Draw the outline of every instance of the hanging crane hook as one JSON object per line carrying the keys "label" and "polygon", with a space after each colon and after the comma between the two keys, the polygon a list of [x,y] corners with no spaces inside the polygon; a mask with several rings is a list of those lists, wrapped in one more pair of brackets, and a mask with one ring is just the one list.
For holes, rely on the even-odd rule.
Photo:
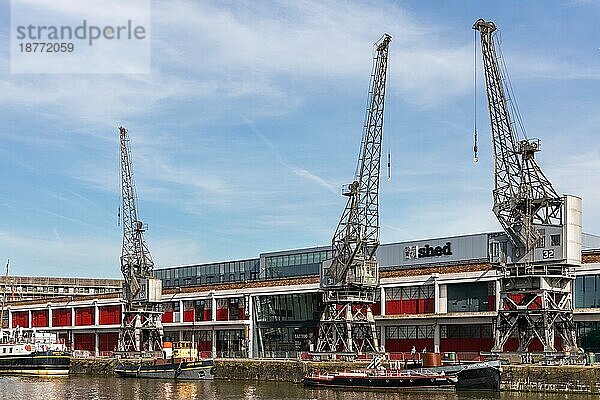
{"label": "hanging crane hook", "polygon": [[475,130],[474,133],[474,148],[473,146],[474,154],[474,163],[477,163],[478,161],[478,137],[477,130]]}
{"label": "hanging crane hook", "polygon": [[388,149],[388,153],[387,170],[387,180],[388,182],[391,181],[392,177],[391,170],[391,150]]}

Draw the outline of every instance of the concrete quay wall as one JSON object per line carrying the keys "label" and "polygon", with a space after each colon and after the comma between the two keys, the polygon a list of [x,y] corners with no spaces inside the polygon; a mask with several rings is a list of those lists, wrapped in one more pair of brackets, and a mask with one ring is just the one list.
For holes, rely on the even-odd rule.
{"label": "concrete quay wall", "polygon": [[[549,366],[527,365],[506,365],[502,367],[501,380],[501,391],[559,393],[577,393],[600,394],[600,366]],[[365,367],[365,364],[338,362],[334,363],[326,362],[304,362],[293,360],[222,359],[221,359],[215,360],[217,378],[228,380],[262,380],[300,382],[307,373],[318,370],[322,371],[347,370]],[[71,374],[112,375],[118,361],[113,358],[72,358]]]}
{"label": "concrete quay wall", "polygon": [[502,367],[501,380],[501,391],[508,391],[531,392],[555,393],[577,393],[600,394],[600,366],[549,366],[527,365],[511,365]]}
{"label": "concrete quay wall", "polygon": [[[325,362],[302,362],[295,360],[267,360],[245,359],[216,359],[216,378],[228,380],[262,380],[300,382],[307,373],[318,370],[322,371],[347,370],[366,367],[367,363]],[[113,375],[113,371],[119,361],[115,358],[106,358],[72,358],[70,373],[75,374]],[[149,365],[150,360],[142,362]],[[139,361],[135,361],[136,366]]]}
{"label": "concrete quay wall", "polygon": [[269,380],[276,381],[301,382],[304,376],[309,373],[316,371],[324,371],[347,370],[365,368],[369,362],[361,363],[335,362],[317,362],[290,360],[266,360],[244,359],[235,360],[231,359],[215,360],[216,368],[216,377],[220,379],[237,380]]}

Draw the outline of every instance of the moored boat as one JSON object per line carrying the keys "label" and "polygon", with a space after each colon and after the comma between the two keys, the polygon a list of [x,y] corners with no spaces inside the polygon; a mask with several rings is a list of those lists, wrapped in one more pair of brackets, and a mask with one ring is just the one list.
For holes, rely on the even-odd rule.
{"label": "moored boat", "polygon": [[435,371],[442,371],[449,375],[457,376],[456,390],[463,391],[463,390],[482,391],[500,391],[500,384],[501,364],[500,360],[466,363],[461,363],[453,365],[448,365],[432,368],[431,369]]}
{"label": "moored boat", "polygon": [[304,378],[303,383],[307,386],[342,387],[365,388],[388,389],[423,390],[449,390],[453,391],[457,380],[456,376],[447,375],[443,372],[437,372],[426,369],[420,369],[418,370],[362,370],[346,372],[336,372],[316,373],[308,375]]}
{"label": "moored boat", "polygon": [[439,390],[447,390],[500,391],[500,360],[489,361],[409,369],[369,369],[347,372],[329,372],[308,374],[303,381],[306,386],[321,386],[346,388],[358,387],[362,388],[385,389]]}
{"label": "moored boat", "polygon": [[65,376],[69,374],[70,364],[70,354],[63,343],[58,340],[55,333],[33,331],[29,331],[21,329],[10,330],[3,332],[2,339],[0,342],[0,373],[5,374],[19,374],[53,376]]}
{"label": "moored boat", "polygon": [[126,378],[174,379],[181,380],[209,380],[214,379],[215,368],[213,359],[197,359],[197,351],[190,342],[177,342],[173,343],[167,342],[163,344],[166,355],[164,359],[158,359],[144,362],[144,359],[140,359],[135,362],[118,365],[114,371],[118,376]]}
{"label": "moored boat", "polygon": [[125,378],[139,378],[162,379],[195,380],[209,380],[214,378],[214,363],[212,359],[205,359],[198,361],[182,361],[178,363],[172,362],[161,362],[158,360],[149,365],[120,365],[115,368],[114,372],[118,375]]}

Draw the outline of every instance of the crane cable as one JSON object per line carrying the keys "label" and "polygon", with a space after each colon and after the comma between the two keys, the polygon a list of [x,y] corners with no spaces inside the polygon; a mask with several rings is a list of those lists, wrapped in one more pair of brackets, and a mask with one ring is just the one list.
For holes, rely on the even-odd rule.
{"label": "crane cable", "polygon": [[118,166],[119,176],[117,181],[115,181],[116,185],[117,199],[118,206],[117,217],[117,226],[120,227],[121,225],[121,205],[122,201],[121,196],[122,196],[121,179],[122,168],[121,163],[121,148],[120,137],[118,141],[117,140],[119,158],[118,161]]}
{"label": "crane cable", "polygon": [[514,120],[510,122],[515,126],[515,131],[516,139],[519,140],[521,135],[524,140],[529,140],[520,112],[514,92],[506,64],[505,58],[503,54],[501,45],[502,41],[501,31],[499,29],[493,38],[496,42],[496,46],[498,50],[499,68],[501,78],[504,83],[507,99],[507,103],[510,108],[511,113]]}
{"label": "crane cable", "polygon": [[474,145],[473,149],[474,153],[474,163],[478,163],[478,144],[477,121],[477,31],[474,31]]}
{"label": "crane cable", "polygon": [[[391,140],[388,135],[384,135],[382,130],[383,142],[387,142],[387,146],[388,150],[387,155],[387,180],[389,183],[392,179],[391,158]],[[391,87],[391,62],[388,51],[387,64],[387,69],[386,85],[385,91],[387,96],[389,96],[389,91]],[[390,124],[390,115],[388,112],[388,117],[387,119],[389,128]],[[383,125],[382,128],[383,131]]]}

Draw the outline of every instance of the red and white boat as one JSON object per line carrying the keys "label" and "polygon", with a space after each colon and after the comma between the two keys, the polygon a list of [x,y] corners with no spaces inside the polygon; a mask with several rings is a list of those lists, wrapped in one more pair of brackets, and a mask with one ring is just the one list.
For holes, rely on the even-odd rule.
{"label": "red and white boat", "polygon": [[448,375],[443,372],[437,372],[426,369],[412,370],[387,370],[361,370],[337,372],[314,373],[306,376],[303,382],[307,386],[345,387],[387,389],[426,390],[436,389],[437,390],[447,390],[454,391],[458,378],[454,375]]}

